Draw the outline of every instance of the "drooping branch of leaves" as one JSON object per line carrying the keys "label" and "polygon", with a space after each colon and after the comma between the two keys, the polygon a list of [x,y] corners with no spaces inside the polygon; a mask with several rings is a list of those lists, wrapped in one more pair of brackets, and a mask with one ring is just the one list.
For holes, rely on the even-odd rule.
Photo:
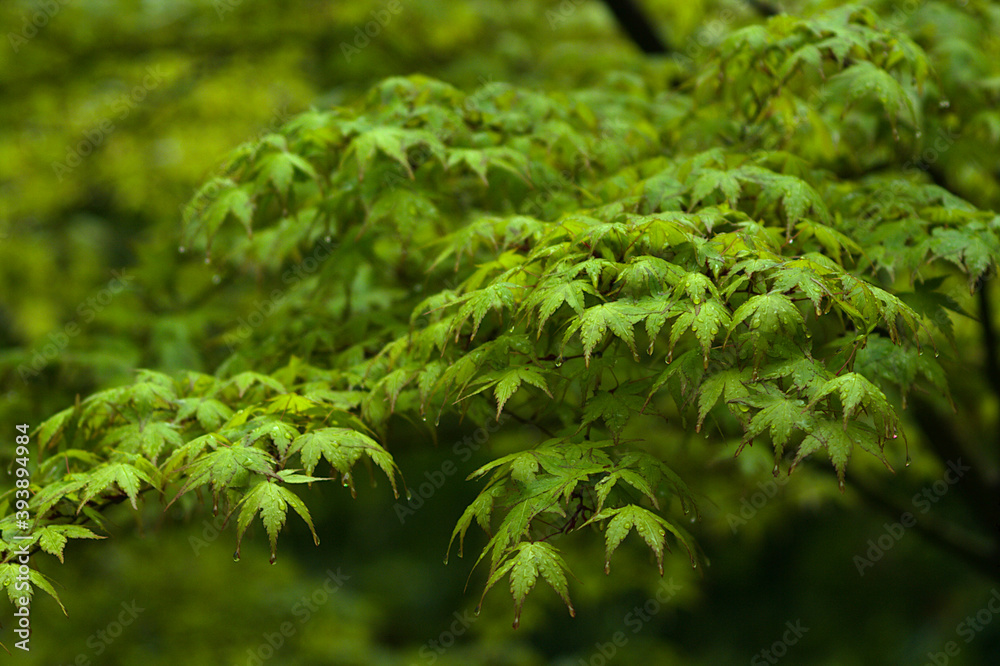
{"label": "drooping branch of leaves", "polygon": [[[671,465],[674,443],[693,429],[724,443],[768,442],[777,474],[823,455],[844,488],[849,461],[858,449],[890,468],[903,458],[899,436],[910,423],[903,407],[911,390],[948,391],[947,375],[937,359],[938,340],[956,341],[949,313],[962,311],[947,289],[997,270],[999,218],[914,174],[883,168],[904,134],[916,135],[943,113],[929,86],[930,62],[922,49],[862,6],[805,18],[784,17],[731,32],[703,63],[651,62],[639,72],[613,73],[587,89],[545,93],[493,82],[472,94],[421,76],[387,79],[350,107],[303,113],[273,133],[236,148],[220,174],[197,193],[183,216],[188,251],[209,253],[222,280],[254,273],[270,307],[249,325],[238,320],[219,339],[236,350],[213,374],[140,371],[132,385],[101,391],[54,415],[33,435],[38,447],[31,546],[59,555],[65,542],[53,535],[60,517],[97,511],[109,497],[137,498],[153,487],[167,504],[193,509],[203,491],[236,520],[238,541],[259,514],[274,554],[290,508],[316,533],[294,485],[337,479],[353,493],[356,463],[379,468],[398,492],[389,422],[397,415],[434,426],[445,413],[484,423],[514,412],[544,433],[474,471],[484,489],[459,517],[452,535],[460,555],[473,520],[485,533],[485,590],[509,577],[517,624],[525,598],[541,576],[572,609],[560,537],[586,526],[604,532],[605,571],[628,533],[635,530],[663,568],[664,551],[679,542],[696,564],[698,548],[679,516],[697,511],[693,493]],[[17,523],[7,504],[0,520],[3,566],[10,568]]]}

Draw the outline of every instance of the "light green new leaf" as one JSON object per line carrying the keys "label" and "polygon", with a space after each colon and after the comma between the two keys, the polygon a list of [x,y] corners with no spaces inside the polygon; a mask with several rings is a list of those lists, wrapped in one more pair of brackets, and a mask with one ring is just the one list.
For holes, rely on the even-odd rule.
{"label": "light green new leaf", "polygon": [[610,573],[610,557],[627,535],[630,530],[634,528],[656,555],[660,575],[663,575],[662,557],[665,544],[665,532],[669,531],[687,546],[686,540],[674,526],[657,514],[636,505],[627,505],[623,507],[602,510],[590,518],[585,524],[611,519],[605,529],[606,545],[606,559],[605,572]]}
{"label": "light green new leaf", "polygon": [[158,487],[158,482],[153,480],[159,475],[156,469],[148,460],[140,457],[134,457],[134,464],[125,462],[107,463],[89,473],[90,479],[77,510],[77,514],[85,503],[115,484],[128,496],[133,509],[137,509],[136,500],[143,482],[154,487]]}
{"label": "light green new leaf", "polygon": [[56,556],[63,563],[63,551],[68,538],[102,539],[107,537],[99,536],[84,526],[64,524],[54,524],[45,526],[38,531],[38,538],[39,546],[45,552]]}
{"label": "light green new leaf", "polygon": [[0,583],[6,590],[12,604],[19,605],[19,599],[26,597],[30,599],[33,595],[33,587],[39,587],[55,600],[65,615],[69,616],[52,585],[45,576],[35,569],[29,567],[27,576],[30,584],[26,590],[22,588],[19,564],[15,563],[0,564]]}
{"label": "light green new leaf", "polygon": [[311,476],[321,457],[325,458],[333,468],[342,474],[348,474],[353,465],[359,460],[362,455],[367,455],[389,478],[394,494],[398,499],[398,492],[395,480],[396,465],[389,453],[370,437],[349,428],[330,427],[311,431],[298,437],[289,445],[288,455],[299,452],[303,468]]}
{"label": "light green new leaf", "polygon": [[555,547],[546,542],[524,542],[513,549],[514,556],[494,571],[487,583],[483,596],[506,574],[510,572],[510,589],[514,599],[515,609],[515,618],[512,626],[516,629],[519,625],[520,615],[524,600],[534,585],[539,574],[557,593],[568,607],[571,617],[576,615],[569,597],[566,577],[564,573],[568,568],[564,560]]}
{"label": "light green new leaf", "polygon": [[584,348],[585,362],[587,367],[594,348],[603,341],[609,329],[628,346],[634,356],[637,356],[634,340],[633,324],[644,314],[639,307],[620,301],[598,305],[589,308],[571,323],[564,337],[564,342],[578,331]]}
{"label": "light green new leaf", "polygon": [[272,557],[272,562],[275,555],[277,536],[285,522],[288,504],[303,518],[309,527],[314,539],[314,544],[319,545],[319,540],[314,528],[310,515],[305,505],[296,494],[279,484],[266,479],[254,486],[242,499],[237,524],[239,545],[247,528],[258,511],[269,537]]}
{"label": "light green new leaf", "polygon": [[748,326],[751,330],[768,335],[778,334],[782,330],[791,333],[804,324],[804,319],[801,313],[792,301],[784,294],[772,292],[751,297],[736,310],[729,326],[730,331],[749,318]]}
{"label": "light green new leaf", "polygon": [[495,389],[495,395],[497,402],[496,418],[499,419],[504,406],[509,399],[518,389],[523,381],[540,389],[547,395],[552,398],[545,381],[544,377],[537,368],[525,365],[514,368],[504,373],[498,382]]}

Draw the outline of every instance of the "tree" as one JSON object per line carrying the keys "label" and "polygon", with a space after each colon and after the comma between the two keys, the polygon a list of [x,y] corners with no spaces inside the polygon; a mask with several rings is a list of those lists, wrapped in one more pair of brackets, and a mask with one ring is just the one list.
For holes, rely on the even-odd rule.
{"label": "tree", "polygon": [[[18,606],[16,550],[25,547],[61,558],[68,538],[96,538],[111,505],[153,501],[191,511],[211,494],[213,509],[235,522],[237,560],[245,531],[260,516],[275,561],[278,535],[294,512],[318,539],[301,487],[336,479],[354,494],[359,476],[385,476],[403,516],[421,491],[396,454],[403,431],[431,440],[441,421],[462,419],[489,428],[518,428],[518,448],[499,453],[469,476],[480,483],[479,495],[457,515],[449,546],[460,554],[473,520],[488,538],[479,555],[483,595],[500,582],[513,594],[515,628],[528,594],[542,578],[574,614],[566,552],[576,533],[602,532],[605,573],[631,530],[649,547],[662,576],[664,550],[679,545],[694,567],[705,561],[685,523],[705,509],[704,490],[748,471],[732,466],[711,481],[710,461],[766,447],[778,479],[808,466],[804,483],[856,491],[898,518],[912,493],[891,475],[917,462],[912,489],[942,477],[970,504],[966,526],[909,513],[914,527],[987,576],[997,577],[996,450],[981,446],[984,432],[996,439],[996,415],[973,395],[999,392],[993,282],[1000,250],[995,179],[974,134],[1000,124],[997,112],[975,104],[993,94],[955,60],[933,61],[922,45],[868,8],[849,5],[799,18],[785,15],[732,31],[706,56],[646,60],[639,72],[606,74],[589,85],[547,92],[493,81],[469,91],[420,75],[384,79],[358,100],[327,111],[309,110],[237,149],[185,208],[180,248],[205,259],[219,289],[245,284],[226,316],[232,324],[205,335],[220,361],[212,372],[140,370],[132,383],[95,392],[60,410],[31,433],[31,497],[22,509],[12,489],[0,523],[7,593]],[[32,572],[31,583],[56,596],[48,580]],[[862,574],[875,558],[867,554],[854,563]],[[30,529],[19,526],[18,510],[31,515]]]}

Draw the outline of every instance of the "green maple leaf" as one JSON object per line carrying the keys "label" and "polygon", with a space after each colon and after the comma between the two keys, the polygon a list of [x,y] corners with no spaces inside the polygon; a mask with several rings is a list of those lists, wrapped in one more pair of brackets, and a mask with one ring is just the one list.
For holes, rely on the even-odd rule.
{"label": "green maple leaf", "polygon": [[86,539],[101,539],[105,538],[94,533],[85,526],[58,524],[56,525],[46,525],[37,532],[39,546],[45,552],[56,556],[63,563],[63,550],[69,538]]}
{"label": "green maple leaf", "polygon": [[498,419],[507,401],[520,386],[522,382],[535,386],[543,391],[551,398],[553,398],[547,387],[544,377],[539,370],[531,366],[519,366],[504,373],[496,384],[495,393],[497,404],[496,418]]}
{"label": "green maple leaf", "polygon": [[569,598],[567,582],[564,571],[568,571],[568,567],[556,548],[545,542],[524,542],[513,548],[512,557],[494,571],[487,583],[483,596],[505,575],[510,574],[510,590],[514,599],[515,609],[514,629],[519,626],[521,610],[526,596],[534,586],[539,574],[557,593],[567,606],[571,616],[575,616],[575,611]]}
{"label": "green maple leaf", "polygon": [[637,353],[634,343],[633,325],[644,313],[642,309],[621,301],[592,306],[572,321],[564,337],[564,343],[578,331],[584,348],[585,362],[588,366],[593,349],[604,340],[609,330],[626,344],[636,357]]}
{"label": "green maple leaf", "polygon": [[299,452],[303,468],[307,474],[312,474],[321,458],[325,458],[330,465],[343,475],[347,475],[353,466],[363,455],[367,455],[389,478],[394,494],[398,498],[395,476],[397,469],[391,455],[373,439],[364,434],[348,428],[330,427],[311,431],[298,437],[289,445],[288,455]]}
{"label": "green maple leaf", "polygon": [[619,508],[605,509],[595,514],[585,524],[611,519],[605,529],[606,547],[606,557],[605,572],[610,573],[610,556],[633,528],[647,544],[656,556],[660,575],[663,575],[662,557],[665,545],[665,535],[667,530],[686,546],[690,552],[685,536],[672,524],[653,512],[635,505],[628,505]]}
{"label": "green maple leaf", "polygon": [[314,528],[308,509],[297,495],[280,484],[267,479],[256,484],[240,501],[240,513],[237,520],[238,538],[237,553],[239,549],[239,545],[247,528],[255,515],[259,512],[269,538],[273,563],[276,550],[276,542],[278,533],[284,525],[288,504],[299,514],[309,527],[314,539],[314,544],[319,545],[319,540]]}

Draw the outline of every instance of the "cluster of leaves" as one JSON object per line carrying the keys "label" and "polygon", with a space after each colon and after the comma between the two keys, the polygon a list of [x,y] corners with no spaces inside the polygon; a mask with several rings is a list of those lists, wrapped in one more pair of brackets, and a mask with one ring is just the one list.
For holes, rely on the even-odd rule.
{"label": "cluster of leaves", "polygon": [[[928,58],[911,39],[883,27],[870,9],[850,7],[807,20],[784,16],[733,33],[697,71],[674,62],[652,64],[640,74],[614,74],[590,89],[543,93],[492,82],[469,94],[422,76],[385,80],[354,106],[304,113],[278,131],[237,148],[222,173],[199,191],[184,213],[184,246],[205,252],[237,278],[254,272],[272,293],[270,310],[248,333],[243,322],[223,334],[238,351],[212,376],[192,372],[178,379],[144,370],[133,385],[96,394],[51,418],[36,434],[40,460],[32,506],[36,547],[60,556],[66,538],[95,536],[80,525],[86,517],[99,525],[102,507],[155,489],[171,502],[208,486],[217,508],[236,513],[239,538],[259,511],[273,548],[290,506],[312,527],[309,511],[286,484],[311,483],[322,456],[352,489],[355,462],[373,462],[395,483],[395,462],[382,445],[394,414],[436,421],[449,411],[477,421],[508,415],[545,431],[546,440],[485,465],[471,476],[490,478],[455,526],[460,551],[473,518],[490,538],[477,561],[489,561],[486,590],[509,575],[517,625],[523,601],[540,574],[572,608],[557,536],[589,525],[605,532],[606,562],[633,527],[661,564],[668,532],[696,558],[694,545],[669,512],[694,510],[691,494],[650,441],[630,438],[630,427],[660,417],[773,447],[775,475],[820,451],[828,456],[843,486],[846,464],[857,446],[891,467],[883,449],[902,431],[890,393],[925,382],[947,391],[932,333],[950,334],[948,310],[958,310],[940,286],[953,273],[974,281],[995,268],[1000,249],[1000,219],[914,174],[892,174],[893,198],[882,197],[887,177],[852,175],[846,159],[865,140],[891,151],[902,125],[918,133],[941,108],[930,88]],[[0,522],[5,544],[17,530],[10,511]],[[847,114],[842,136],[817,131]],[[814,105],[814,72],[821,93],[843,103]],[[321,263],[311,257],[318,247],[330,257]]]}

